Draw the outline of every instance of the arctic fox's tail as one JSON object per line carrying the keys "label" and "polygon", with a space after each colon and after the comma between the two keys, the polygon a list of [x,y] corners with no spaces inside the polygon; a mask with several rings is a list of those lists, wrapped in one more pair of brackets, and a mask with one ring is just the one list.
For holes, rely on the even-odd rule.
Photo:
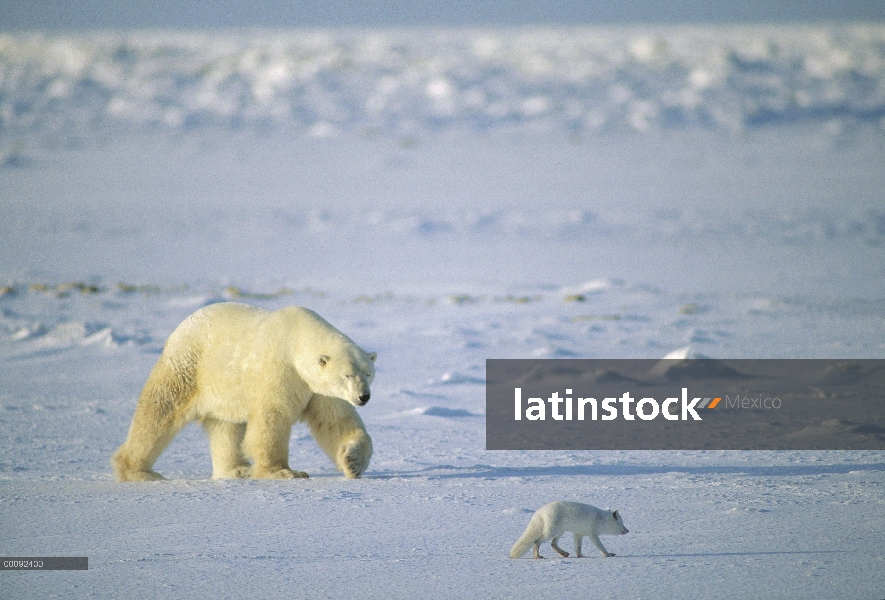
{"label": "arctic fox's tail", "polygon": [[523,534],[510,550],[509,558],[519,558],[537,541],[542,537],[542,531],[543,527],[541,519],[534,515],[529,523],[527,528]]}

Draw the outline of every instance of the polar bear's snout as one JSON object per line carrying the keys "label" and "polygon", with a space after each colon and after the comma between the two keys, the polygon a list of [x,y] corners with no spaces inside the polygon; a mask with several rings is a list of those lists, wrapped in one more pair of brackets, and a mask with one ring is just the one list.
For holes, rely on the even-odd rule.
{"label": "polar bear's snout", "polygon": [[371,395],[370,388],[371,375],[363,376],[359,374],[348,375],[343,378],[344,392],[340,397],[348,401],[355,406],[363,406],[368,403]]}
{"label": "polar bear's snout", "polygon": [[356,382],[356,386],[355,395],[357,400],[355,404],[362,406],[366,404],[369,400],[371,395],[370,390],[367,383],[358,379]]}

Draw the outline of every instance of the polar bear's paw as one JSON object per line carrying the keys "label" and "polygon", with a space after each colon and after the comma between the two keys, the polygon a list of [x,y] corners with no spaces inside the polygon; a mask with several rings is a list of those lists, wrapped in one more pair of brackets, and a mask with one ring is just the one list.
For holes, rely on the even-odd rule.
{"label": "polar bear's paw", "polygon": [[372,451],[371,441],[367,438],[355,440],[348,443],[343,446],[339,454],[339,465],[346,478],[359,478],[364,473],[368,466]]}
{"label": "polar bear's paw", "polygon": [[122,482],[153,481],[157,481],[166,479],[162,475],[150,469],[151,464],[146,464],[145,461],[138,461],[130,458],[130,453],[125,444],[111,457],[111,462],[116,480]]}
{"label": "polar bear's paw", "polygon": [[274,476],[275,478],[286,479],[305,478],[309,478],[307,472],[285,468],[276,472]]}
{"label": "polar bear's paw", "polygon": [[216,471],[213,472],[213,479],[246,479],[252,477],[252,470],[251,466],[247,464],[242,466],[232,467],[226,470]]}
{"label": "polar bear's paw", "polygon": [[261,470],[255,470],[251,476],[255,478],[270,479],[288,479],[309,478],[309,476],[306,472],[284,468],[277,468],[279,469]]}
{"label": "polar bear's paw", "polygon": [[145,471],[127,471],[118,475],[118,481],[128,481],[132,482],[137,481],[155,481],[166,480],[161,474],[151,470]]}
{"label": "polar bear's paw", "polygon": [[359,459],[359,457],[353,456],[345,456],[343,471],[346,478],[359,478],[362,474],[365,468]]}
{"label": "polar bear's paw", "polygon": [[239,466],[232,470],[230,477],[232,478],[243,479],[248,478],[252,476],[252,470],[250,465],[242,465],[244,466]]}

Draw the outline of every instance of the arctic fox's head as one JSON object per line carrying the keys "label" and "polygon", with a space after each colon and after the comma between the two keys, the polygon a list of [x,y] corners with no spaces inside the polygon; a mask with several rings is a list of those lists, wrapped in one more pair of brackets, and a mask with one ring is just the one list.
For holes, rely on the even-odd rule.
{"label": "arctic fox's head", "polygon": [[619,511],[615,510],[616,511],[611,511],[609,516],[605,517],[603,524],[604,532],[613,535],[623,535],[629,532],[624,525]]}

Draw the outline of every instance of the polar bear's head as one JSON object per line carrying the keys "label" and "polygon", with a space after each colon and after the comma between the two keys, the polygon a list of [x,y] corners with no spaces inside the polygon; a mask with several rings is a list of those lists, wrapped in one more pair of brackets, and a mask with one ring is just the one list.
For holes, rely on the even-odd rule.
{"label": "polar bear's head", "polygon": [[300,370],[314,393],[342,399],[356,406],[363,406],[369,401],[371,394],[370,387],[375,375],[374,363],[377,356],[374,352],[368,353],[353,344],[331,350],[314,353],[306,357],[307,364],[302,364]]}
{"label": "polar bear's head", "polygon": [[364,406],[370,399],[370,385],[374,379],[376,354],[366,352],[316,313],[304,307],[289,307],[279,311],[295,334],[293,351],[295,369],[313,393],[342,399],[356,406]]}

